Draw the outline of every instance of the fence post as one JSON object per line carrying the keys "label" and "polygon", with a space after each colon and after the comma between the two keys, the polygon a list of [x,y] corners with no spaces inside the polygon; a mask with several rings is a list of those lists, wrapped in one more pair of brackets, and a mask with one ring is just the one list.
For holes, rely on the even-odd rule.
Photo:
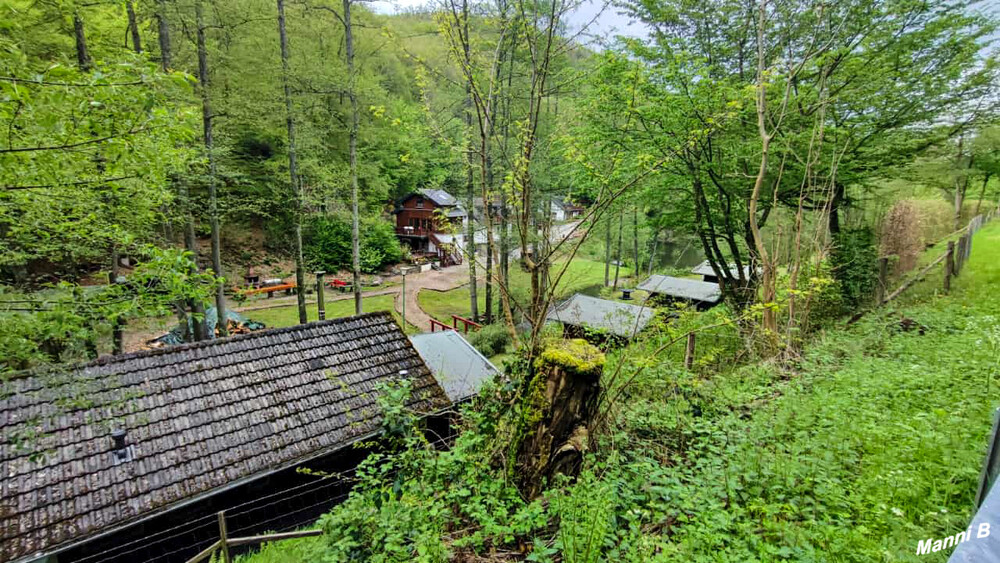
{"label": "fence post", "polygon": [[957,276],[959,275],[962,269],[964,256],[965,236],[964,235],[959,238],[957,243],[955,256],[954,275]]}
{"label": "fence post", "polygon": [[944,290],[946,293],[950,291],[951,285],[951,277],[953,276],[955,267],[954,255],[955,245],[953,241],[949,241],[947,244],[947,255],[945,261]]}
{"label": "fence post", "polygon": [[224,563],[231,563],[231,559],[229,551],[225,513],[223,510],[218,513],[219,530],[220,534],[220,547],[222,554],[222,559]]}
{"label": "fence post", "polygon": [[687,336],[687,343],[685,353],[684,364],[685,368],[690,370],[692,368],[694,359],[696,336],[695,338],[695,333],[689,333]]}
{"label": "fence post", "polygon": [[878,281],[876,289],[876,306],[880,306],[884,299],[888,282],[888,257],[880,257],[879,262]]}

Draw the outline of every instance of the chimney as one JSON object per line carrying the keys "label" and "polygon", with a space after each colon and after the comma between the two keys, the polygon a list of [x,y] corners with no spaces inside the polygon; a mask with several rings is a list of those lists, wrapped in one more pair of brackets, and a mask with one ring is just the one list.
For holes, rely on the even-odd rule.
{"label": "chimney", "polygon": [[116,451],[125,449],[126,445],[125,441],[127,433],[124,429],[114,429],[111,434],[114,444],[114,448]]}
{"label": "chimney", "polygon": [[112,430],[111,434],[113,445],[112,452],[114,465],[118,465],[130,461],[134,458],[134,452],[132,446],[127,445],[126,440],[127,432],[123,429],[120,428]]}

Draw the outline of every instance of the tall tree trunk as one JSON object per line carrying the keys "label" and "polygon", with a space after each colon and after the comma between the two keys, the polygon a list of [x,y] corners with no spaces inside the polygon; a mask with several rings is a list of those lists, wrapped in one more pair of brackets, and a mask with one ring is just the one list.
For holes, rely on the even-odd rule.
{"label": "tall tree trunk", "polygon": [[[763,269],[761,299],[765,306],[763,313],[763,326],[765,334],[777,334],[777,320],[776,311],[768,305],[774,302],[776,297],[776,274],[774,261],[769,257],[761,235],[757,214],[758,205],[768,166],[770,141],[773,135],[766,130],[766,115],[767,107],[764,54],[765,0],[759,2],[758,39],[758,63],[756,79],[756,107],[758,131],[762,143],[760,162],[748,206],[748,220],[754,246]],[[750,261],[752,269],[755,261]],[[728,263],[722,266],[729,269]]]}
{"label": "tall tree trunk", "polygon": [[[647,276],[651,276],[652,274],[654,262],[656,255],[658,242],[660,235],[660,233],[658,229],[654,227],[652,234],[652,240],[651,247],[650,256],[647,269]],[[636,281],[638,282],[638,278]]]}
{"label": "tall tree trunk", "polygon": [[289,79],[289,52],[285,21],[284,0],[277,0],[279,36],[282,68],[282,80],[286,113],[286,120],[288,140],[289,174],[294,197],[293,215],[294,219],[294,249],[297,301],[300,325],[307,322],[307,315],[305,295],[306,286],[302,248],[302,216],[303,210],[301,188],[297,169],[295,135],[292,100]]}
{"label": "tall tree trunk", "polygon": [[[123,335],[125,323],[124,318],[117,317],[113,320],[112,335],[112,354],[119,355],[124,352],[123,339]],[[111,257],[111,270],[109,274],[109,283],[113,285],[118,283],[118,279],[120,275],[120,255],[117,243],[114,243],[112,248]]]}
{"label": "tall tree trunk", "polygon": [[[199,269],[198,264],[198,251],[196,241],[194,221],[187,182],[182,179],[180,185],[181,194],[186,222],[184,232],[185,249],[192,255],[192,272],[197,273]],[[193,330],[193,337],[195,341],[206,340],[208,331],[205,323],[204,304],[194,299],[189,299],[187,305],[194,314],[191,323]]]}
{"label": "tall tree trunk", "polygon": [[[968,186],[968,175],[973,165],[973,158],[971,155],[964,172],[962,172],[955,178],[954,217],[953,231],[962,228],[962,211]],[[960,136],[958,146],[958,154],[956,158],[956,168],[961,166],[964,155],[963,145],[964,139],[964,134]]]}
{"label": "tall tree trunk", "polygon": [[607,219],[605,231],[605,257],[604,280],[604,286],[606,287],[610,286],[610,270],[611,258],[612,236],[612,224],[611,213],[607,214]]}
{"label": "tall tree trunk", "polygon": [[619,215],[618,234],[615,265],[614,283],[612,287],[616,290],[618,289],[619,277],[622,255],[623,230],[624,222],[624,206]]}
{"label": "tall tree trunk", "polygon": [[[466,164],[467,168],[466,187],[468,213],[465,231],[466,243],[466,253],[468,262],[469,274],[470,309],[472,320],[479,321],[475,241],[474,239],[475,223],[473,219],[475,190],[474,183],[474,156],[472,152],[472,89],[471,76],[466,81],[465,119],[466,131]],[[468,0],[463,0],[462,10],[464,37],[468,39],[469,35],[469,19]],[[471,57],[469,41],[465,40],[463,44],[464,56],[464,63],[467,69],[471,64]]]}
{"label": "tall tree trunk", "polygon": [[633,209],[633,243],[634,273],[634,283],[638,283],[638,281],[640,274],[639,245],[638,206],[637,204]]}
{"label": "tall tree trunk", "polygon": [[169,25],[166,13],[167,5],[167,0],[157,0],[157,6],[158,38],[160,50],[160,57],[161,67],[164,72],[168,72],[171,65],[171,47]]}
{"label": "tall tree trunk", "polygon": [[133,0],[126,0],[126,6],[129,32],[131,37],[133,49],[136,53],[142,53],[141,39],[140,35]]}
{"label": "tall tree trunk", "polygon": [[[500,277],[505,292],[509,290],[509,260],[510,248],[508,210],[507,202],[505,197],[501,197],[500,216],[499,254],[500,270]],[[502,318],[502,298],[498,302],[498,311],[497,316]]]}
{"label": "tall tree trunk", "polygon": [[73,14],[74,35],[78,67],[83,71],[88,71],[92,69],[92,64],[87,45],[85,33],[84,23],[78,9]]}
{"label": "tall tree trunk", "polygon": [[987,172],[984,173],[984,177],[980,193],[977,202],[974,215],[979,215],[982,202],[984,198],[988,183],[991,177],[991,173]]}
{"label": "tall tree trunk", "polygon": [[352,209],[352,256],[353,290],[356,314],[360,315],[362,311],[362,300],[360,266],[359,196],[358,191],[357,154],[357,141],[359,126],[359,113],[357,97],[355,86],[356,79],[355,75],[353,33],[351,14],[351,0],[343,0],[343,16],[345,29],[346,59],[349,81],[349,96],[352,110],[351,125],[349,136],[349,157]]}
{"label": "tall tree trunk", "polygon": [[[213,276],[222,277],[220,229],[217,195],[217,166],[214,153],[213,120],[209,90],[209,76],[202,0],[195,0],[196,27],[199,87],[202,104],[203,130],[203,140],[209,168],[209,206],[211,237],[211,255]],[[216,295],[217,329],[220,336],[228,335],[224,282],[217,284]]]}

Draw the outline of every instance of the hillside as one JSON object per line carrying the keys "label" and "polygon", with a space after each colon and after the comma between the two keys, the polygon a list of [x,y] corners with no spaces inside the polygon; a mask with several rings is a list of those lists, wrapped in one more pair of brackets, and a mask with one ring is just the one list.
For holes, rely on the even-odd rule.
{"label": "hillside", "polygon": [[[806,347],[800,360],[791,364],[759,363],[728,369],[699,369],[694,375],[666,364],[651,365],[630,387],[576,484],[550,490],[541,501],[526,504],[482,466],[483,444],[492,438],[483,413],[465,413],[478,425],[465,431],[452,452],[434,453],[417,447],[374,465],[393,472],[373,469],[344,504],[320,521],[327,537],[269,546],[244,563],[295,562],[330,556],[339,561],[363,554],[367,560],[493,560],[566,561],[946,561],[948,552],[916,556],[917,542],[963,531],[970,518],[994,406],[1000,397],[997,375],[1000,346],[994,289],[1000,281],[1000,223],[993,223],[976,235],[973,255],[948,296],[939,293],[940,277],[930,276],[902,303],[870,315],[851,327],[838,322]],[[617,356],[641,364],[651,343],[640,341]],[[618,360],[610,359],[606,376]]]}

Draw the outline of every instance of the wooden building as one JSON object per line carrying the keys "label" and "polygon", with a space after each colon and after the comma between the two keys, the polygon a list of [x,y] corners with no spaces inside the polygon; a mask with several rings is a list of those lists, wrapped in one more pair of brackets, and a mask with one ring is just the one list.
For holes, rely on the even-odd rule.
{"label": "wooden building", "polygon": [[500,371],[456,330],[444,330],[435,332],[425,333],[411,336],[410,340],[452,403],[464,402],[477,394],[485,384],[499,375]]}
{"label": "wooden building", "polygon": [[[706,260],[692,269],[692,273],[702,276],[703,281],[711,283],[718,283],[719,280],[709,261]],[[728,269],[730,276],[735,279],[739,279],[739,270],[735,264],[729,264]],[[744,265],[742,269],[745,279],[749,280],[751,269],[749,265]]]}
{"label": "wooden building", "polygon": [[348,470],[366,453],[351,446],[380,433],[379,384],[408,378],[413,390],[407,406],[422,413],[438,413],[451,403],[399,326],[387,312],[362,315],[105,358],[84,364],[16,374],[4,384],[4,400],[0,402],[0,424],[6,437],[21,436],[20,444],[6,438],[0,447],[3,472],[0,500],[0,560],[13,563],[183,562],[219,538],[215,512],[226,509],[231,533],[243,536],[304,526],[329,509],[349,488],[349,483],[296,472],[297,468]]}
{"label": "wooden building", "polygon": [[660,275],[652,275],[639,285],[638,289],[649,292],[653,297],[668,301],[681,301],[689,303],[700,309],[710,308],[718,303],[721,299],[721,290],[719,284],[698,280]]}
{"label": "wooden building", "polygon": [[592,297],[579,293],[552,308],[546,316],[546,321],[562,323],[565,338],[585,338],[592,341],[604,341],[612,339],[620,342],[630,340],[646,328],[655,315],[654,309],[647,307]]}
{"label": "wooden building", "polygon": [[462,231],[466,221],[470,220],[466,211],[452,195],[442,189],[422,189],[401,199],[395,209],[396,219],[396,234],[404,244],[408,245],[414,253],[427,255],[440,260],[445,266],[461,262],[461,251],[453,246],[440,240],[438,235]]}

